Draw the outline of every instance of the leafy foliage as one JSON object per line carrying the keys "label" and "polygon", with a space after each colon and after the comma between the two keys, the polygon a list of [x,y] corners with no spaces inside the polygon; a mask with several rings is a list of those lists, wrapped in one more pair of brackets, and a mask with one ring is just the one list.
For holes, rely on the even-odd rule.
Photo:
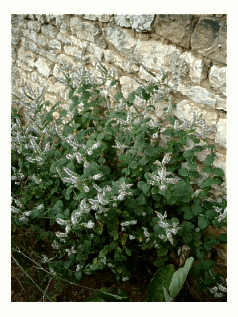
{"label": "leafy foliage", "polygon": [[[220,229],[226,224],[226,197],[215,201],[210,194],[212,187],[222,185],[224,173],[221,169],[213,167],[215,156],[215,149],[206,143],[206,126],[204,121],[194,113],[192,122],[181,122],[172,114],[174,106],[170,104],[168,96],[171,89],[165,82],[166,76],[160,80],[152,73],[153,79],[147,87],[143,84],[125,99],[112,72],[100,64],[99,67],[104,77],[96,80],[83,68],[76,74],[66,66],[62,68],[64,79],[60,79],[69,89],[69,110],[62,109],[58,101],[54,106],[43,102],[43,93],[37,96],[30,88],[26,88],[20,97],[15,96],[16,102],[24,106],[27,123],[23,126],[15,111],[12,118],[12,220],[15,225],[28,227],[35,226],[44,231],[52,231],[52,246],[58,253],[58,259],[51,259],[48,263],[51,273],[80,281],[84,274],[89,275],[106,268],[111,270],[119,280],[126,281],[132,276],[128,264],[134,250],[138,248],[144,250],[156,249],[160,269],[150,286],[151,299],[159,300],[176,296],[187,275],[193,261],[187,261],[184,268],[174,273],[170,287],[164,275],[168,270],[170,276],[173,272],[170,262],[171,255],[177,256],[182,246],[188,245],[191,255],[197,263],[193,273],[203,279],[206,272],[211,270],[211,265],[205,265],[204,258],[212,244],[205,241],[205,231],[208,226],[214,226]],[[168,104],[160,118],[155,119],[152,115],[158,100],[165,100]],[[114,106],[103,96],[112,86],[119,91],[114,98]],[[204,162],[202,171],[200,167],[202,163],[197,160],[196,153],[203,150],[210,152]],[[142,113],[136,104],[139,99],[145,103],[145,109]],[[214,279],[207,283],[206,276],[202,287],[208,288],[214,284]],[[152,290],[159,283],[160,295],[155,295]],[[184,150],[189,141],[194,143],[191,149]],[[101,294],[106,298],[107,293],[101,290]],[[202,179],[202,172],[209,176]],[[222,235],[219,240],[226,241]],[[163,141],[165,135],[168,143]]]}

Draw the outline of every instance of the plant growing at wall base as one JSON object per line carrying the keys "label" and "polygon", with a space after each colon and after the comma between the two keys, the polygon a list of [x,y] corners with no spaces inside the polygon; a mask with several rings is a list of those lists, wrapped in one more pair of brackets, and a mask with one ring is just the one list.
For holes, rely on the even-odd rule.
{"label": "plant growing at wall base", "polygon": [[[143,256],[148,250],[155,254],[154,267],[163,270],[176,259],[183,265],[190,254],[194,259],[194,265],[190,272],[198,277],[198,287],[209,290],[222,284],[224,277],[212,271],[217,262],[207,258],[208,252],[215,244],[226,243],[224,234],[216,238],[205,236],[206,227],[213,226],[220,229],[226,225],[226,198],[214,199],[211,194],[212,187],[223,184],[223,170],[213,166],[216,155],[214,146],[207,143],[206,134],[210,132],[203,119],[194,113],[191,122],[185,120],[181,122],[173,113],[173,107],[168,98],[171,89],[165,81],[166,75],[160,80],[154,75],[149,85],[142,84],[125,99],[121,92],[117,81],[103,65],[99,64],[103,77],[95,80],[84,68],[76,75],[67,67],[62,68],[64,77],[60,79],[69,88],[69,110],[62,110],[58,101],[49,111],[50,104],[43,102],[43,94],[37,94],[27,87],[20,97],[15,96],[16,101],[25,107],[25,116],[27,123],[24,127],[17,115],[12,122],[12,220],[16,226],[30,227],[35,226],[44,231],[53,233],[47,238],[52,240],[52,246],[58,253],[58,257],[48,261],[49,269],[53,276],[61,276],[80,281],[84,274],[90,275],[99,270],[110,269],[116,276],[117,280],[126,281],[132,277],[137,252]],[[153,117],[154,108],[162,100],[169,103],[160,119]],[[118,89],[113,105],[104,96],[105,89],[110,90],[114,85]],[[207,155],[203,164],[197,160],[197,153],[207,150]],[[163,295],[167,298],[176,296],[174,290],[165,288]],[[188,251],[186,257],[181,259],[181,250],[185,247]]]}

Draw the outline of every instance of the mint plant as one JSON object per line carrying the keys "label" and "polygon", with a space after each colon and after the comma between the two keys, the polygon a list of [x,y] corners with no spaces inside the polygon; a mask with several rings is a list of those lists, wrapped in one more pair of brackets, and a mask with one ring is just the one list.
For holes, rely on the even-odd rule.
{"label": "mint plant", "polygon": [[[24,126],[15,112],[12,118],[12,221],[16,226],[35,227],[47,234],[47,238],[58,253],[58,257],[46,261],[53,276],[61,276],[80,281],[84,274],[90,275],[99,270],[110,269],[116,276],[117,280],[127,281],[132,275],[131,264],[138,251],[154,250],[157,257],[153,265],[161,270],[172,264],[172,259],[181,257],[181,250],[186,246],[189,254],[195,261],[190,273],[196,276],[199,289],[207,289],[210,295],[223,283],[224,277],[212,271],[216,264],[215,259],[208,259],[208,254],[214,244],[227,243],[224,233],[217,238],[206,236],[205,231],[207,227],[214,226],[220,229],[226,225],[227,202],[225,196],[216,200],[211,193],[212,187],[221,185],[224,181],[224,174],[222,169],[214,167],[215,147],[207,142],[207,134],[212,131],[201,117],[194,113],[192,121],[181,121],[172,113],[176,105],[170,103],[169,94],[172,88],[166,83],[167,73],[160,79],[144,67],[152,77],[148,86],[142,84],[125,99],[112,69],[108,70],[99,62],[98,67],[103,77],[93,78],[83,65],[77,72],[72,70],[69,65],[61,65],[62,76],[58,80],[65,84],[69,91],[69,110],[62,110],[58,101],[52,108],[49,102],[43,102],[44,91],[36,93],[29,86],[22,90],[22,96],[14,96],[14,101],[24,107],[27,122]],[[162,100],[168,103],[163,115],[157,119],[154,115],[155,104]],[[119,91],[114,98],[114,105],[105,98],[105,91],[112,89]],[[199,163],[196,154],[204,150],[208,151],[205,161]],[[165,293],[168,299],[173,293]],[[184,149],[189,143],[191,148]],[[202,174],[208,175],[202,180]]]}

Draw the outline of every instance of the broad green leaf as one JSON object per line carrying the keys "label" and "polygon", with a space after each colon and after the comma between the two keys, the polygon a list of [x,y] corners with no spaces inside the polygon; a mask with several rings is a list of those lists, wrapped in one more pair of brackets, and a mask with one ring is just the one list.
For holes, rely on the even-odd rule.
{"label": "broad green leaf", "polygon": [[184,176],[188,176],[188,174],[189,172],[187,168],[182,168],[180,169],[179,169],[178,173],[180,174],[178,175]]}
{"label": "broad green leaf", "polygon": [[156,302],[164,302],[165,300],[164,288],[168,290],[173,275],[175,271],[174,265],[170,264],[158,270],[155,275],[152,279],[148,287],[149,297],[149,301]]}
{"label": "broad green leaf", "polygon": [[127,98],[126,102],[131,103],[133,103],[134,100],[136,95],[136,92],[133,92],[129,94]]}
{"label": "broad green leaf", "polygon": [[197,215],[201,214],[203,210],[201,206],[196,204],[193,204],[191,207],[191,211],[196,215]]}
{"label": "broad green leaf", "polygon": [[169,295],[167,290],[165,290],[167,289],[163,287],[164,291],[165,302],[172,302],[173,300],[173,298]]}
{"label": "broad green leaf", "polygon": [[208,226],[210,225],[210,221],[208,217],[204,215],[200,215],[198,219],[198,226],[200,229],[204,229]]}
{"label": "broad green leaf", "polygon": [[212,154],[207,155],[206,159],[204,161],[204,165],[207,166],[211,166],[213,163],[216,156],[215,153],[210,153]]}
{"label": "broad green leaf", "polygon": [[188,273],[192,266],[195,258],[191,257],[187,259],[184,266],[174,273],[170,284],[169,287],[169,293],[172,298],[175,298],[178,294],[182,287],[187,277]]}
{"label": "broad green leaf", "polygon": [[124,94],[120,93],[116,95],[115,94],[114,98],[117,102],[118,101],[124,96],[122,95]]}
{"label": "broad green leaf", "polygon": [[214,176],[212,179],[212,184],[220,185],[221,184],[224,182],[222,177],[220,176]]}
{"label": "broad green leaf", "polygon": [[155,150],[154,146],[149,146],[145,149],[144,153],[147,155],[152,156],[156,154],[156,150]]}
{"label": "broad green leaf", "polygon": [[176,196],[181,196],[191,193],[192,188],[190,184],[188,183],[184,183],[183,181],[179,181],[178,183],[174,185],[173,190],[173,195]]}
{"label": "broad green leaf", "polygon": [[219,176],[225,176],[224,171],[220,168],[213,168],[213,171],[212,171],[214,175]]}
{"label": "broad green leaf", "polygon": [[204,188],[212,185],[212,179],[211,178],[207,178],[203,180],[201,184],[201,188],[202,186]]}
{"label": "broad green leaf", "polygon": [[194,156],[194,151],[192,150],[188,150],[184,152],[183,155],[186,159],[187,158],[193,156]]}
{"label": "broad green leaf", "polygon": [[215,261],[211,260],[202,260],[204,259],[200,260],[195,264],[194,263],[194,268],[200,270],[206,270],[204,271],[210,270],[217,266],[217,263]]}
{"label": "broad green leaf", "polygon": [[141,181],[139,181],[137,185],[145,194],[149,189],[150,187],[150,185]]}
{"label": "broad green leaf", "polygon": [[102,289],[94,291],[94,295],[98,298],[99,298],[107,302],[128,302],[131,300],[127,297],[123,297],[118,295],[114,295],[112,294],[104,288],[102,288]]}
{"label": "broad green leaf", "polygon": [[193,162],[189,162],[188,165],[187,164],[189,170],[193,172],[196,172],[197,170],[198,165],[197,164]]}

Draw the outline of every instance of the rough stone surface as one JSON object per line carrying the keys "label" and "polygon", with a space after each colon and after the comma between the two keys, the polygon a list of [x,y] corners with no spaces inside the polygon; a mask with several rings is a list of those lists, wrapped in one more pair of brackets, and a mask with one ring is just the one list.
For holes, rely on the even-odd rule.
{"label": "rough stone surface", "polygon": [[[227,109],[226,92],[226,15],[204,14],[143,14],[139,15],[127,14],[66,14],[60,15],[48,14],[12,14],[11,19],[11,27],[12,37],[11,42],[12,62],[11,71],[12,90],[16,95],[26,83],[34,88],[41,88],[45,87],[46,93],[45,101],[50,100],[53,104],[60,99],[62,106],[68,109],[67,95],[63,85],[56,79],[62,77],[59,67],[63,62],[73,67],[81,65],[74,59],[81,56],[82,50],[84,50],[83,58],[86,62],[86,68],[96,77],[103,76],[97,68],[98,60],[104,64],[107,69],[113,69],[115,76],[120,82],[123,94],[126,98],[130,92],[138,87],[135,78],[146,85],[153,77],[141,66],[143,65],[158,76],[160,80],[164,74],[169,71],[167,84],[173,85],[173,93],[170,98],[170,102],[177,103],[176,115],[181,119],[191,119],[194,110],[198,115],[202,113],[208,127],[213,125],[216,127],[215,132],[209,135],[210,142],[215,143],[218,151],[215,164],[224,170],[226,163],[226,113]],[[160,99],[155,103],[155,115],[160,117],[163,108],[168,105]],[[104,95],[113,102],[113,94],[118,92],[105,90]],[[145,104],[136,98],[135,103],[141,110],[145,108]],[[205,158],[205,153],[198,153],[201,161]]]}
{"label": "rough stone surface", "polygon": [[215,66],[212,66],[209,75],[209,80],[211,84],[212,85],[217,88],[220,88],[221,92],[225,95],[226,95],[226,67],[219,68]]}
{"label": "rough stone surface", "polygon": [[218,118],[218,114],[214,111],[208,111],[200,106],[199,104],[195,104],[186,99],[181,102],[177,104],[176,109],[174,113],[180,120],[185,119],[191,121],[192,121],[193,112],[195,112],[198,116],[202,113],[202,117],[206,122],[208,126],[212,126],[216,125]]}
{"label": "rough stone surface", "polygon": [[190,39],[195,25],[198,19],[198,18],[193,15],[179,14],[158,14],[158,16],[155,22],[155,32],[162,36],[164,38],[168,39],[174,43],[189,49],[190,43]]}
{"label": "rough stone surface", "polygon": [[216,135],[215,140],[220,146],[225,147],[226,147],[227,140],[226,137],[226,119],[224,119],[220,118],[217,124],[217,131]]}
{"label": "rough stone surface", "polygon": [[213,59],[219,62],[226,63],[227,50],[226,37],[226,31],[227,25],[226,21],[219,21],[214,18],[201,18],[197,24],[191,38],[191,46],[193,50],[198,50],[198,52],[205,56]]}
{"label": "rough stone surface", "polygon": [[131,27],[131,28],[136,30],[136,32],[141,32],[152,31],[152,26],[155,16],[154,14],[131,15],[126,14],[128,15],[116,15],[115,20],[118,25],[122,27]]}
{"label": "rough stone surface", "polygon": [[101,30],[98,24],[94,22],[85,21],[81,20],[78,18],[71,18],[70,23],[70,27],[73,34],[76,34],[79,39],[86,40],[92,42],[93,42],[102,48],[106,48],[107,45],[101,34]]}
{"label": "rough stone surface", "polygon": [[48,77],[49,77],[50,73],[51,70],[49,66],[52,64],[48,62],[45,59],[41,58],[39,58],[35,64],[35,65],[37,68],[37,69],[43,76]]}
{"label": "rough stone surface", "polygon": [[137,40],[135,39],[134,35],[134,31],[129,29],[129,30],[120,27],[115,24],[109,24],[104,33],[106,41],[107,41],[113,46],[114,46],[116,50],[124,56],[128,56],[128,54],[133,54],[133,51],[136,45]]}

